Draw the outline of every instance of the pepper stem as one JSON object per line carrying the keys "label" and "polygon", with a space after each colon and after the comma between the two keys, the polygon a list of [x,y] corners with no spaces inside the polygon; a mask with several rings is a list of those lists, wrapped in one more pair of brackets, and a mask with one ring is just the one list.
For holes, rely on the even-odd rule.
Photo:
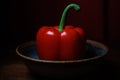
{"label": "pepper stem", "polygon": [[61,32],[63,30],[65,23],[65,19],[69,9],[73,7],[76,11],[80,10],[80,6],[76,4],[69,4],[64,10],[62,14],[62,16],[60,22],[58,31]]}

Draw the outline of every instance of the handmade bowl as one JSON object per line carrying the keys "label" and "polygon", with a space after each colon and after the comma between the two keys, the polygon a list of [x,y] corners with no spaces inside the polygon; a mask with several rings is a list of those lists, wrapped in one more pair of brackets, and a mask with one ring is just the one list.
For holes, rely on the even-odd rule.
{"label": "handmade bowl", "polygon": [[19,55],[21,59],[22,58],[28,68],[32,73],[42,76],[53,77],[53,76],[56,77],[71,76],[75,76],[85,74],[90,74],[92,72],[97,70],[97,66],[99,66],[99,65],[102,61],[104,57],[108,52],[108,48],[103,44],[99,42],[91,40],[87,40],[86,45],[86,54],[84,59],[78,60],[63,61],[59,61],[45,60],[38,59],[38,57],[36,49],[36,45],[35,41],[31,41],[26,43],[24,43],[20,45],[16,48],[16,53],[17,51],[18,57]]}

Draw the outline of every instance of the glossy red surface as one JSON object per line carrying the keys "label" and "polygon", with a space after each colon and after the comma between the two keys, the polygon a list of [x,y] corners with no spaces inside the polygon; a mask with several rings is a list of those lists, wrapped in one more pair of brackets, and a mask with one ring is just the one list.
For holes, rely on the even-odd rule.
{"label": "glossy red surface", "polygon": [[85,48],[84,50],[85,46],[85,42],[86,40],[85,38],[85,34],[83,30],[83,29],[76,27],[78,28],[74,28],[71,26],[65,26],[65,30],[64,28],[60,33],[58,30],[58,26],[50,27],[45,26],[41,28],[40,28],[37,34],[36,45],[37,43],[37,51],[40,58],[40,59],[49,60],[74,60],[82,58],[84,54]]}

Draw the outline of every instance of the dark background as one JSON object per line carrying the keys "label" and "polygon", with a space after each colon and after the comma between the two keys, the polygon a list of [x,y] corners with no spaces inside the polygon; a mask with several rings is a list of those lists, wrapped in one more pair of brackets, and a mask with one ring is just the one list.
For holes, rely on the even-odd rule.
{"label": "dark background", "polygon": [[[17,56],[16,58],[15,48],[20,44],[28,41],[35,40],[37,31],[41,26],[46,25],[50,26],[51,25],[58,25],[61,17],[61,14],[63,10],[68,4],[72,3],[76,3],[80,5],[81,9],[78,13],[73,9],[71,9],[68,15],[66,20],[66,24],[69,24],[75,26],[79,26],[85,29],[87,36],[88,39],[95,40],[101,42],[105,44],[110,48],[109,53],[106,57],[105,59],[112,65],[109,65],[114,67],[110,69],[112,69],[116,71],[115,73],[117,73],[115,77],[118,77],[120,71],[119,67],[120,67],[120,52],[119,48],[120,42],[120,14],[120,1],[118,0],[1,0],[0,3],[1,9],[0,14],[1,12],[0,19],[0,36],[1,48],[0,57],[1,55],[0,61],[3,68],[8,64],[16,63],[19,63],[19,61],[17,62]],[[6,80],[10,80],[9,77],[14,77],[9,75],[8,79]],[[7,72],[2,75],[2,76],[7,75]]]}

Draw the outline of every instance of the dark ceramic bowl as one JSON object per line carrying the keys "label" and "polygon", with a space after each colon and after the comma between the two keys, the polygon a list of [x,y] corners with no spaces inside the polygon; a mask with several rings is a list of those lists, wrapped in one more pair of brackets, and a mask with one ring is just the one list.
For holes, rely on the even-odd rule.
{"label": "dark ceramic bowl", "polygon": [[46,76],[53,77],[53,76],[57,77],[66,76],[64,77],[69,76],[73,76],[80,75],[88,73],[88,74],[92,72],[97,70],[97,66],[102,62],[103,58],[107,53],[108,52],[108,48],[104,45],[102,43],[90,40],[87,40],[86,45],[86,51],[87,51],[85,56],[87,56],[83,59],[79,60],[63,61],[56,61],[44,60],[38,59],[38,56],[36,50],[36,46],[35,41],[28,42],[20,45],[16,48],[16,53],[17,51],[18,56],[20,56],[26,64],[26,65],[32,73],[34,73],[41,76]]}

